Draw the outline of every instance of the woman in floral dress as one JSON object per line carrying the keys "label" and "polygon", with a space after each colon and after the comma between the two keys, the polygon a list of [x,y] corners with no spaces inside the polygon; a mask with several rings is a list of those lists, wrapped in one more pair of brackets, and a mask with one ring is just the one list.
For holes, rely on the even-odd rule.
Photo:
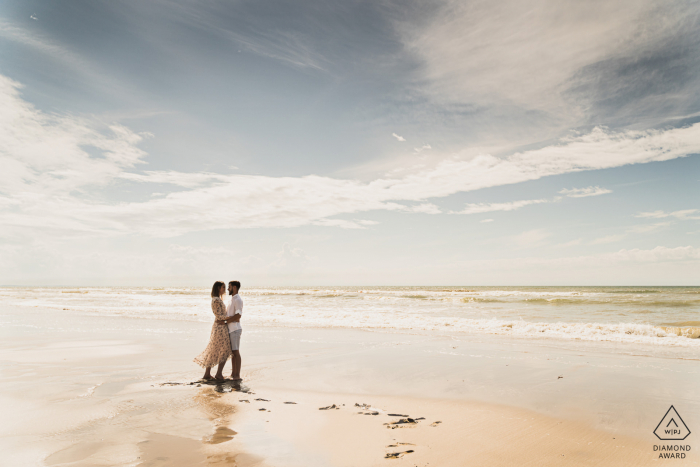
{"label": "woman in floral dress", "polygon": [[[203,352],[193,360],[206,369],[203,379],[208,380],[215,379],[218,381],[223,381],[225,377],[221,374],[225,364],[232,353],[228,330],[228,326],[216,324],[216,320],[226,320],[226,306],[221,298],[226,292],[226,287],[223,282],[217,281],[213,286],[211,294],[212,298],[212,310],[215,316],[215,321],[212,328],[209,344]],[[214,365],[218,365],[216,376],[212,378],[210,371]]]}

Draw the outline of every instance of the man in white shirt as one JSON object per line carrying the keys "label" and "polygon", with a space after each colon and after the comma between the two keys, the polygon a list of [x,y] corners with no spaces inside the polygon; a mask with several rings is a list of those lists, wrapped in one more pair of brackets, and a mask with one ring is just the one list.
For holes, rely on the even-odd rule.
{"label": "man in white shirt", "polygon": [[233,354],[232,361],[232,380],[237,381],[241,381],[240,372],[241,366],[240,345],[240,341],[242,333],[242,328],[240,322],[242,315],[243,301],[238,292],[240,288],[240,281],[231,281],[228,285],[228,292],[232,297],[230,302],[227,307],[227,320],[219,320],[219,324],[228,324],[229,335]]}

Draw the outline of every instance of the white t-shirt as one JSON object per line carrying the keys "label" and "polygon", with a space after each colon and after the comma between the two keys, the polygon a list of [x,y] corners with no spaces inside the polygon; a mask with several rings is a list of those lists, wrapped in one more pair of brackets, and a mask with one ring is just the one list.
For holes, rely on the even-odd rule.
{"label": "white t-shirt", "polygon": [[[231,300],[227,307],[227,317],[231,317],[237,314],[242,315],[243,301],[241,297],[237,294],[232,296]],[[227,325],[230,333],[236,330],[241,330],[242,328],[239,322],[229,322]]]}

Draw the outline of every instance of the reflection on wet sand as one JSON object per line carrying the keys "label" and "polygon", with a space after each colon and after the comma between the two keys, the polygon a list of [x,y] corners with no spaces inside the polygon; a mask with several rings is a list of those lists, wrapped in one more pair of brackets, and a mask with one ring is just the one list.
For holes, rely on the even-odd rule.
{"label": "reflection on wet sand", "polygon": [[236,411],[235,407],[222,399],[222,395],[226,393],[235,392],[250,393],[249,388],[239,382],[229,381],[220,382],[203,380],[195,383],[190,383],[187,385],[195,385],[201,387],[200,391],[194,398],[195,402],[204,412],[213,423],[214,427],[214,433],[203,438],[202,442],[206,444],[219,444],[232,440],[237,433],[228,426],[231,421],[231,417]]}

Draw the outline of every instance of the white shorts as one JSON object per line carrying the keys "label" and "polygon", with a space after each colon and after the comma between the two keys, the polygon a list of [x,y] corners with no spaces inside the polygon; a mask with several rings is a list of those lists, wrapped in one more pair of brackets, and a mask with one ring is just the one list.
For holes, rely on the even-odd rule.
{"label": "white shorts", "polygon": [[231,349],[234,351],[238,351],[240,348],[240,342],[242,331],[243,330],[239,329],[229,333],[230,340],[231,344]]}

